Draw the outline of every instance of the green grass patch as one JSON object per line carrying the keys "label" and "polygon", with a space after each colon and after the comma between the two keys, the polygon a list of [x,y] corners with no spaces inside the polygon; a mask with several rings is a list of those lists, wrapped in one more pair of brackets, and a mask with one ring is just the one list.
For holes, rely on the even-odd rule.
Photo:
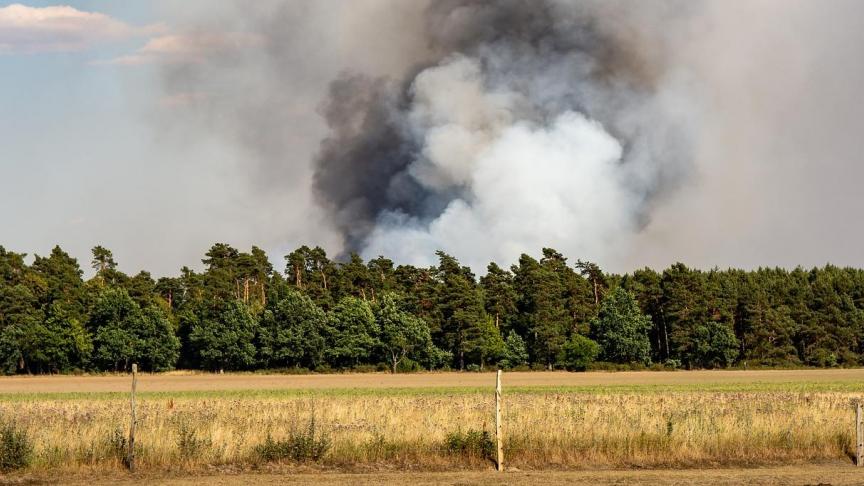
{"label": "green grass patch", "polygon": [[[741,393],[777,392],[806,393],[831,392],[842,393],[864,393],[864,382],[845,381],[841,382],[752,382],[746,383],[651,385],[532,386],[504,387],[504,393],[513,395],[572,394],[606,395],[611,394],[659,394],[675,392],[680,393]],[[416,387],[394,388],[336,388],[316,389],[304,388],[236,390],[174,391],[139,391],[137,396],[143,399],[259,399],[380,396],[389,397],[412,396],[445,396],[494,393],[494,386],[482,387]],[[115,400],[128,398],[129,392],[49,392],[45,393],[0,393],[0,402],[84,400]]]}

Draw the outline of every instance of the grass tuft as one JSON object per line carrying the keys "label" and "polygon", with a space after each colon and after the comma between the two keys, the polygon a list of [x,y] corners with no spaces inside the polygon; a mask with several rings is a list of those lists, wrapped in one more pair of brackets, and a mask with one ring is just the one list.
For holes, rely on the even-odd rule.
{"label": "grass tuft", "polygon": [[12,422],[0,423],[0,471],[5,473],[25,468],[30,465],[32,460],[34,447],[26,431]]}

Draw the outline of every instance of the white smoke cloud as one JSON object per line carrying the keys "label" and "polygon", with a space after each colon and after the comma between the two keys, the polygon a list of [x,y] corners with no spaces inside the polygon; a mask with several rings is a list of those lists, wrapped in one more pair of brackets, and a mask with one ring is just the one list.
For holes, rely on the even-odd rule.
{"label": "white smoke cloud", "polygon": [[[517,260],[520,254],[551,246],[564,253],[605,263],[621,260],[633,236],[640,231],[643,218],[657,192],[686,174],[688,126],[698,114],[687,100],[687,84],[676,70],[652,79],[650,89],[634,76],[632,61],[619,60],[626,73],[612,81],[597,73],[608,68],[588,48],[550,49],[513,39],[497,40],[449,56],[416,74],[407,92],[411,103],[400,114],[418,154],[406,171],[422,188],[450,201],[433,217],[407,213],[399,208],[383,210],[366,240],[362,255],[369,258],[381,255],[418,265],[432,265],[436,249],[452,253],[479,272],[492,260],[504,265]],[[568,6],[562,12],[563,18],[585,14]],[[567,43],[567,34],[552,39]]]}
{"label": "white smoke cloud", "polygon": [[631,230],[633,209],[630,195],[618,168],[622,153],[621,145],[597,123],[573,111],[561,115],[546,128],[526,122],[518,122],[505,128],[474,154],[466,165],[472,169],[468,182],[471,188],[470,197],[453,200],[440,216],[425,225],[396,214],[387,214],[372,234],[365,252],[367,258],[382,254],[403,262],[426,265],[437,248],[458,255],[467,264],[480,269],[491,259],[501,262],[513,262],[528,248],[538,248],[549,245],[576,254],[608,254],[618,236]]}

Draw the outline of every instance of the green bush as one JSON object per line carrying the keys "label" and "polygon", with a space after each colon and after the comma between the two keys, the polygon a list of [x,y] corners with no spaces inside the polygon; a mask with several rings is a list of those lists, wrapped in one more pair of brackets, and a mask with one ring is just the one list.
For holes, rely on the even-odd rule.
{"label": "green bush", "polygon": [[420,364],[415,361],[411,359],[406,357],[397,365],[396,372],[399,373],[407,373],[419,371],[423,370],[423,368]]}
{"label": "green bush", "polygon": [[25,430],[21,429],[13,423],[4,423],[0,425],[0,472],[8,472],[26,467],[30,464],[33,454],[33,446],[31,441]]}
{"label": "green bush", "polygon": [[377,365],[371,364],[362,364],[356,365],[350,368],[350,371],[354,373],[372,373],[382,371],[387,371],[387,365],[382,363]]}
{"label": "green bush", "polygon": [[585,370],[597,357],[600,351],[599,345],[594,341],[589,338],[575,333],[564,345],[565,365],[569,370]]}
{"label": "green bush", "polygon": [[258,458],[267,462],[289,459],[298,462],[317,461],[323,458],[332,446],[332,439],[322,431],[318,430],[314,415],[305,429],[305,430],[292,432],[285,440],[275,440],[269,433],[264,443],[257,446],[255,451]]}
{"label": "green bush", "polygon": [[185,423],[180,423],[178,430],[178,438],[177,443],[181,457],[188,459],[195,458],[201,456],[204,452],[212,447],[212,441],[208,438],[199,437],[196,431]]}
{"label": "green bush", "polygon": [[456,431],[448,434],[445,440],[446,449],[449,453],[478,458],[493,458],[495,447],[489,432],[484,430],[468,429],[468,432]]}

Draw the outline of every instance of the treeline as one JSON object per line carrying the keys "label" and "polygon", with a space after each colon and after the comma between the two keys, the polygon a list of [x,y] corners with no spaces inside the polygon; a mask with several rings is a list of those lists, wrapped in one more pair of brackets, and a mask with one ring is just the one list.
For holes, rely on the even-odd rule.
{"label": "treeline", "polygon": [[263,251],[255,246],[247,254],[220,242],[207,251],[202,274],[185,267],[177,277],[153,279],[146,271],[130,276],[119,271],[109,249],[94,247],[91,264],[96,274],[85,282],[80,264],[58,247],[26,264],[25,255],[0,248],[0,371],[7,373],[49,373],[79,370],[126,370],[134,361],[146,370],[161,371],[178,367],[216,371],[295,367],[313,370],[350,369],[481,369],[487,367],[518,367],[584,369],[596,361],[677,368],[718,368],[739,364],[757,366],[857,366],[864,360],[864,270],[849,268],[726,270],[699,271],[678,263],[659,273],[647,268],[624,275],[608,274],[592,262],[570,262],[554,249],[544,249],[539,260],[525,254],[507,270],[492,263],[480,278],[450,255],[438,252],[438,265],[428,268],[398,265],[383,256],[366,262],[354,254],[345,262],[333,262],[321,248],[301,247],[285,257],[286,266],[276,271]]}

